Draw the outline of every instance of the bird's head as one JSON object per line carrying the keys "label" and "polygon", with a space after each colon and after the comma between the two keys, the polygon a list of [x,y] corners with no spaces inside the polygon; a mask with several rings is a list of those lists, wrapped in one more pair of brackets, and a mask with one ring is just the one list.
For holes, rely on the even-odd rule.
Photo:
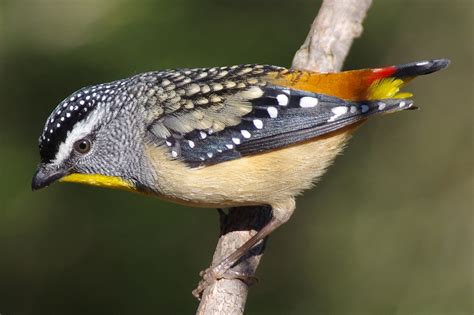
{"label": "bird's head", "polygon": [[140,99],[142,95],[142,88],[130,79],[80,89],[60,103],[51,114],[47,120],[39,142],[41,161],[32,181],[32,189],[40,189],[56,181],[75,182],[120,189],[137,190],[139,177],[142,172],[142,159],[139,153],[142,147],[144,127],[140,123]]}

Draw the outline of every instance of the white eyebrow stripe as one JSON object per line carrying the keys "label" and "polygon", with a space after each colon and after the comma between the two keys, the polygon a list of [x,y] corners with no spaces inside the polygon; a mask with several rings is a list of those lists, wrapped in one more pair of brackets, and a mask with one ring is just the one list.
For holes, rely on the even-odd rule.
{"label": "white eyebrow stripe", "polygon": [[85,137],[90,134],[99,121],[100,113],[95,112],[94,115],[89,115],[85,120],[77,122],[74,126],[72,130],[68,132],[64,141],[60,145],[53,161],[52,160],[52,164],[57,166],[64,162],[70,155],[73,147],[74,142],[80,139]]}

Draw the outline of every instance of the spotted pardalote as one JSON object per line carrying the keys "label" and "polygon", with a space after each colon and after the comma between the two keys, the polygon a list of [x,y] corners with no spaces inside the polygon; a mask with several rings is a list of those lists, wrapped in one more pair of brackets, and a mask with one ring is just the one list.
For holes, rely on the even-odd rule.
{"label": "spotted pardalote", "polygon": [[268,225],[239,250],[209,272],[210,278],[221,276],[245,251],[288,219],[293,211],[295,196],[314,184],[341,150],[356,127],[371,117],[414,108],[410,93],[400,92],[402,86],[416,76],[431,73],[446,67],[449,61],[442,59],[381,68],[331,73],[315,73],[292,70],[274,66],[249,64],[226,67],[168,70],[144,73],[122,80],[82,88],[61,102],[48,118],[39,141],[41,161],[32,182],[33,189],[43,188],[56,180],[117,188],[154,195],[168,200],[200,207],[224,207],[267,204],[273,208],[273,218]]}

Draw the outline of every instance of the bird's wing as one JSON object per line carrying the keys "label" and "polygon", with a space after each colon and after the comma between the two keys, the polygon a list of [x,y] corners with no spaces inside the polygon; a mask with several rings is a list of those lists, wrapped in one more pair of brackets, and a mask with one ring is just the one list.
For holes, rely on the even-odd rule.
{"label": "bird's wing", "polygon": [[365,119],[372,114],[411,108],[412,102],[404,99],[385,99],[381,101],[349,101],[333,96],[296,89],[289,85],[278,84],[291,71],[271,66],[246,65],[241,66],[205,69],[177,70],[158,73],[161,77],[153,84],[157,85],[148,92],[146,105],[150,114],[148,128],[152,142],[168,147],[170,156],[183,161],[193,167],[210,165],[287,146],[329,133]]}

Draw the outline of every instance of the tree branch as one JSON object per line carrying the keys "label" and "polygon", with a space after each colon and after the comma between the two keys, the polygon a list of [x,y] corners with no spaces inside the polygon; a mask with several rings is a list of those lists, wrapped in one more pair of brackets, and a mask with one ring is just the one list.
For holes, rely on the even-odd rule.
{"label": "tree branch", "polygon": [[[354,39],[362,34],[362,23],[371,4],[372,0],[324,0],[317,16],[304,43],[296,53],[292,64],[293,68],[303,70],[325,72],[332,72],[340,70]],[[221,213],[221,234],[212,261],[212,265],[219,263],[249,239],[268,222],[271,217],[271,210],[267,207],[247,207],[231,208],[228,214]],[[243,314],[249,286],[240,280],[220,279],[206,289],[203,293],[197,314]],[[259,244],[235,266],[231,269],[237,272],[254,275],[264,251],[265,244]]]}
{"label": "tree branch", "polygon": [[305,41],[301,47],[296,53],[292,65],[293,68],[303,70],[325,72],[333,72],[341,70],[344,61],[355,38],[360,36],[363,30],[362,23],[371,4],[372,0],[324,0],[319,12],[311,27],[310,31]]}

